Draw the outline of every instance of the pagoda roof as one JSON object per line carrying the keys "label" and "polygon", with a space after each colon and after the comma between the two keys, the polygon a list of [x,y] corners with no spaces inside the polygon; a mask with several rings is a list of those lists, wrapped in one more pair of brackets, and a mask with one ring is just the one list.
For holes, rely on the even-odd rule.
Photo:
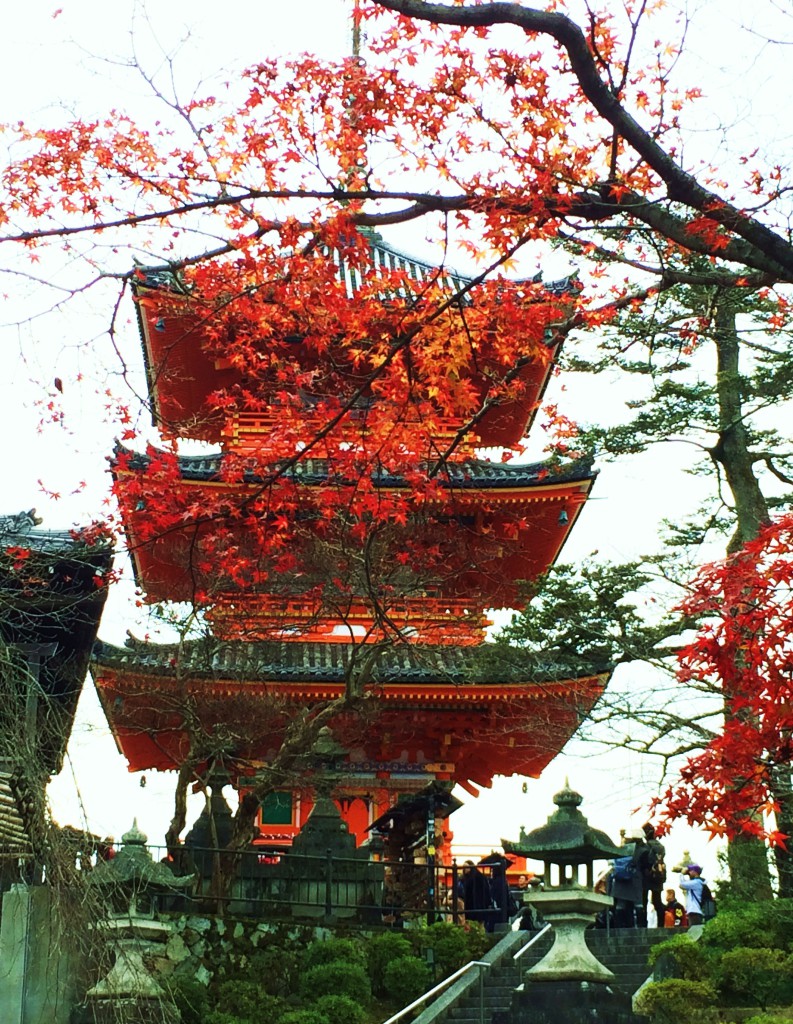
{"label": "pagoda roof", "polygon": [[[585,459],[561,464],[555,460],[529,463],[521,463],[516,461],[498,462],[485,460],[445,461],[436,476],[438,483],[450,489],[489,489],[530,487],[549,484],[594,481],[599,471],[593,470],[591,460]],[[209,452],[195,455],[178,455],[178,464],[183,479],[198,482],[214,482],[223,480],[222,475],[224,452]],[[306,486],[321,486],[329,481],[329,460],[307,456],[288,466],[283,472],[284,477]],[[119,443],[116,447],[115,456],[130,456],[126,468],[140,471],[148,468],[152,458],[147,454],[134,452]],[[404,477],[381,470],[370,475],[374,485],[385,488],[401,488],[409,486]],[[244,470],[243,481],[250,484],[262,483],[261,471]],[[273,466],[273,472],[277,472],[278,464]]]}
{"label": "pagoda roof", "polygon": [[[420,286],[435,281],[450,293],[459,292],[472,285],[477,278],[459,272],[450,267],[421,260],[387,243],[378,232],[364,228],[360,231],[369,241],[370,262],[369,266],[376,274],[385,271],[401,271]],[[183,295],[190,295],[175,269],[168,266],[153,267],[139,266],[133,285],[136,289],[159,289]],[[365,282],[365,276],[357,265],[352,265],[345,258],[341,250],[319,247],[324,257],[330,257],[336,265],[339,282],[344,283],[348,298],[355,298]],[[530,285],[542,284],[546,292],[559,295],[565,294],[575,287],[576,274],[545,282],[541,271],[529,277],[519,280],[515,283]],[[143,334],[143,322],[139,315],[139,325]]]}
{"label": "pagoda roof", "polygon": [[[291,682],[321,682],[344,683],[353,658],[360,658],[360,644],[304,641],[226,641],[213,638],[177,644],[156,644],[129,636],[124,647],[96,641],[92,658],[92,670],[101,667],[133,670],[153,676],[173,676],[177,659],[182,675],[197,679]],[[376,684],[417,684],[460,687],[469,684],[491,686],[554,682],[565,677],[581,677],[609,673],[613,666],[606,664],[593,665],[583,672],[580,660],[543,659],[524,649],[491,643],[463,647],[400,643],[383,648],[372,669],[372,681]]]}
{"label": "pagoda roof", "polygon": [[[422,770],[463,786],[489,786],[495,774],[537,776],[571,737],[605,688],[610,671],[606,665],[567,673],[562,662],[546,662],[524,650],[493,644],[462,648],[397,644],[381,649],[361,687],[362,701],[355,710],[341,704],[332,724],[334,737],[351,753],[344,770],[374,772],[407,763],[426,764]],[[98,643],[90,666],[98,693],[118,746],[133,770],[177,768],[189,751],[190,743],[182,711],[192,707],[209,736],[221,726],[230,740],[226,764],[236,763],[242,776],[275,756],[299,708],[322,706],[346,695],[353,659],[361,659],[362,647],[350,643],[226,641],[209,638],[184,644],[151,644],[131,639],[125,648]]]}
{"label": "pagoda roof", "polygon": [[[221,360],[214,361],[201,346],[202,327],[179,320],[189,314],[191,292],[174,269],[167,266],[153,267],[139,266],[133,282],[137,316],[154,426],[163,426],[180,435],[216,441],[220,431],[218,417],[206,417],[205,400],[213,392],[238,382],[239,374]],[[484,446],[514,446],[527,431],[550,378],[553,360],[550,356],[559,340],[547,329],[548,358],[531,361],[517,376],[528,384],[525,398],[495,403],[478,422],[476,429]],[[369,266],[371,273],[400,272],[408,278],[395,292],[405,298],[413,294],[409,282],[416,282],[416,291],[432,282],[451,296],[461,293],[455,304],[462,307],[471,302],[466,291],[477,279],[405,254],[387,243],[376,233],[362,229],[369,242]],[[349,299],[355,299],[365,283],[367,268],[350,263],[339,249],[318,248],[319,255],[332,258]],[[545,296],[560,297],[573,293],[577,286],[574,274],[550,281],[543,281],[542,272],[514,283],[526,286],[528,296],[530,289],[540,285]],[[155,300],[158,294],[171,300],[171,308],[161,309]],[[483,398],[490,386],[486,376],[479,381]],[[174,301],[185,306],[182,314],[172,308]]]}
{"label": "pagoda roof", "polygon": [[[425,516],[419,528],[433,543],[450,546],[449,532],[438,517],[474,517],[457,535],[442,572],[422,582],[423,602],[417,593],[398,614],[399,596],[392,594],[388,602],[405,626],[422,629],[418,641],[433,642],[439,631],[448,632],[450,617],[443,610],[459,604],[480,617],[465,627],[480,639],[485,623],[479,620],[487,607],[519,607],[526,599],[524,582],[536,580],[556,560],[585,503],[597,475],[588,461],[531,463],[471,460],[443,463],[434,481],[439,485],[431,500],[416,505],[416,514]],[[122,489],[123,514],[136,581],[146,593],[146,601],[189,599],[196,585],[212,597],[204,603],[226,607],[241,593],[236,582],[201,568],[201,554],[210,526],[198,524],[198,534],[186,542],[181,536],[194,527],[183,517],[172,531],[151,535],[144,496],[125,503]],[[258,605],[235,606],[244,619],[260,620],[259,639],[266,619],[274,629],[279,620],[283,629],[296,615],[302,624],[327,619],[328,610],[315,595],[306,598],[303,592],[313,577],[308,573],[290,580],[265,578],[254,586]],[[247,488],[255,489],[266,483],[267,466],[241,472],[244,461],[215,452],[177,457],[175,469],[181,476],[185,502],[190,503],[189,488],[215,487],[214,497],[245,497]],[[279,481],[304,489],[304,499],[310,504],[324,486],[345,486],[345,480],[328,476],[328,461],[305,456],[285,467]],[[158,453],[138,454],[118,446],[113,469],[119,480],[146,473],[148,466],[159,459]],[[376,471],[368,477],[375,489],[411,494],[411,485],[400,475]],[[348,610],[359,624],[370,621],[364,606]],[[243,527],[231,524],[228,530],[239,533],[240,543],[252,544]],[[275,481],[279,464],[274,464],[271,479]],[[270,606],[263,598],[271,593]]]}
{"label": "pagoda roof", "polygon": [[40,530],[34,510],[16,515],[0,516],[0,641],[21,656],[19,672],[35,671],[25,667],[33,657],[39,661],[38,682],[41,698],[38,703],[36,729],[37,753],[48,772],[55,773],[60,769],[107,591],[101,577],[111,568],[112,551],[106,539],[93,540],[80,531]]}

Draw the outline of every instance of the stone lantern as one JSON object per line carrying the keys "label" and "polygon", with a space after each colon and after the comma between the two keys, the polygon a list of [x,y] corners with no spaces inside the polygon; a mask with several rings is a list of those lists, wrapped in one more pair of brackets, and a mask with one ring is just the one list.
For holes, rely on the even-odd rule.
{"label": "stone lantern", "polygon": [[[505,852],[543,861],[545,867],[543,888],[523,897],[553,927],[554,942],[546,956],[526,973],[526,981],[612,982],[615,976],[590,951],[585,940],[585,930],[592,925],[596,914],[609,908],[613,902],[612,897],[594,892],[593,861],[614,859],[623,852],[602,831],[592,828],[579,809],[583,798],[566,784],[553,798],[557,808],[548,818],[546,824],[527,834],[522,829],[518,842],[502,841]],[[585,883],[580,882],[581,871],[585,872]]]}
{"label": "stone lantern", "polygon": [[122,847],[113,859],[98,863],[91,873],[90,884],[107,893],[111,911],[108,918],[100,925],[114,947],[115,961],[110,972],[86,993],[93,1008],[94,1020],[101,1024],[122,1019],[129,1024],[143,1024],[178,1021],[179,1014],[147,967],[146,959],[170,937],[171,925],[154,917],[154,899],[157,894],[186,888],[193,882],[193,876],[176,877],[166,865],[154,862],[146,846],[147,838],[139,829],[135,820],[131,829],[122,838]]}

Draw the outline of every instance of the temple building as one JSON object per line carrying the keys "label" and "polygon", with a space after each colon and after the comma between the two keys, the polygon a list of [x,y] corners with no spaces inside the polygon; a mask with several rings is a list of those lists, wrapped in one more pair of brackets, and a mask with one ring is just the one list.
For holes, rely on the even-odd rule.
{"label": "temple building", "polygon": [[[41,521],[33,511],[0,516],[0,788],[0,880],[13,880],[18,863],[35,861],[41,855],[45,820],[44,791],[50,777],[60,772],[106,596],[112,553],[106,536],[92,529],[62,531],[39,529]],[[14,869],[6,876],[9,865]]]}
{"label": "temple building", "polygon": [[[482,330],[471,345],[471,357],[455,363],[458,408],[440,402],[422,370],[407,367],[411,399],[395,414],[393,396],[359,384],[370,368],[370,353],[339,369],[345,353],[312,345],[310,323],[262,343],[260,376],[236,353],[233,321],[218,323],[170,273],[141,271],[136,297],[151,406],[165,445],[142,453],[118,447],[112,467],[136,578],[147,602],[185,602],[200,610],[203,635],[167,645],[131,639],[124,648],[98,643],[91,669],[108,720],[131,771],[172,770],[190,760],[199,778],[220,765],[242,793],[266,775],[294,721],[352,693],[356,700],[333,716],[321,741],[297,761],[294,776],[265,798],[259,820],[260,843],[289,844],[305,823],[318,792],[330,792],[359,844],[389,823],[396,806],[428,806],[424,842],[442,857],[449,848],[453,785],[475,794],[498,774],[538,776],[585,718],[607,682],[607,669],[584,676],[486,641],[489,608],[521,608],[531,596],[534,583],[555,561],[590,492],[595,476],[588,464],[553,461],[537,464],[482,459],[481,449],[515,448],[528,431],[554,365],[558,340],[552,326],[575,300],[573,284],[527,282],[525,304],[541,344],[517,365],[503,365],[495,332]],[[396,252],[372,234],[353,253],[324,253],[323,273],[331,266],[339,303],[384,303],[432,288],[435,296],[463,296],[449,305],[450,330],[463,338],[470,281]],[[381,415],[390,415],[415,441],[392,458],[365,450]],[[379,519],[349,511],[362,490]],[[337,426],[335,449],[322,438],[330,419]],[[272,534],[290,528],[289,543],[273,549]],[[187,455],[176,441],[203,442]],[[276,488],[280,506],[274,513],[266,505]],[[417,478],[433,482],[415,495]]]}

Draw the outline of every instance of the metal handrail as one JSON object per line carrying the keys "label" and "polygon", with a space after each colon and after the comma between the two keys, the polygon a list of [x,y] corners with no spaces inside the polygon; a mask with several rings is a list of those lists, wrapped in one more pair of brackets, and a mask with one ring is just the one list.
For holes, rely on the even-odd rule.
{"label": "metal handrail", "polygon": [[482,968],[491,967],[490,963],[483,961],[471,961],[459,969],[384,1022],[384,1024],[394,1024],[406,1015],[436,995],[464,974],[471,968],[475,966],[479,967],[480,987],[480,1015],[484,1024],[482,1001],[482,981],[483,975]]}
{"label": "metal handrail", "polygon": [[546,923],[542,928],[527,941],[513,956],[513,961],[517,960],[537,941],[551,928],[551,923]]}

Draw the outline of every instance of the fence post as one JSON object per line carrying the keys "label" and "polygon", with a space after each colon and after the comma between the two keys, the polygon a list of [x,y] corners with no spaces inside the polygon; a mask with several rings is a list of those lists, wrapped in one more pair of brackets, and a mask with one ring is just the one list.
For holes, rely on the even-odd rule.
{"label": "fence post", "polygon": [[478,966],[479,976],[479,998],[480,1020],[480,1024],[485,1024],[484,1007],[484,965],[480,962]]}
{"label": "fence post", "polygon": [[325,891],[325,913],[326,917],[331,917],[333,908],[332,897],[332,878],[333,874],[332,863],[332,852],[330,848],[326,849],[326,868]]}

